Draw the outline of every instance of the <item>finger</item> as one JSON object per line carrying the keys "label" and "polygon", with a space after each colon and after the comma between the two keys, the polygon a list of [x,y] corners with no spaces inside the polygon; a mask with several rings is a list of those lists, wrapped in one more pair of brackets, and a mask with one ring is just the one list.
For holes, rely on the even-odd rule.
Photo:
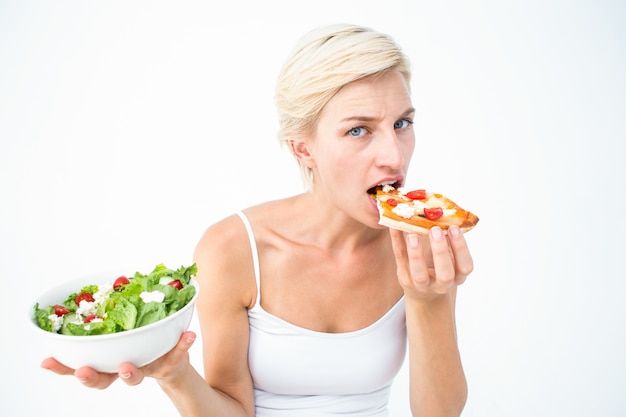
{"label": "finger", "polygon": [[74,374],[79,380],[82,384],[90,388],[103,389],[107,388],[109,386],[117,379],[118,375],[113,373],[100,373],[89,367],[82,367],[76,370]]}
{"label": "finger", "polygon": [[186,352],[187,351],[191,348],[196,339],[196,334],[192,331],[187,331],[182,334],[178,344],[177,343],[176,349],[182,350]]}
{"label": "finger", "polygon": [[427,263],[427,258],[424,253],[424,247],[421,236],[414,234],[407,234],[406,239],[407,253],[408,253],[410,277],[411,284],[420,290],[424,291],[431,284],[431,275]]}
{"label": "finger", "polygon": [[159,379],[166,379],[172,377],[177,371],[181,369],[181,364],[188,363],[189,359],[188,351],[196,339],[196,334],[192,331],[186,331],[181,336],[176,346],[162,357],[151,363],[141,368],[137,368],[130,364],[123,364],[118,368],[118,372],[122,380],[130,385],[138,385],[147,376],[153,377]]}
{"label": "finger", "polygon": [[432,227],[429,232],[429,239],[431,247],[434,270],[435,270],[435,281],[433,285],[438,293],[442,293],[447,292],[454,283],[456,276],[455,266],[449,248],[448,241],[440,227]]}
{"label": "finger", "polygon": [[423,291],[429,284],[430,278],[426,261],[424,254],[424,246],[420,236],[416,234],[409,234],[405,235],[401,230],[390,229],[390,233],[397,266],[397,273],[400,284],[405,289],[413,287]]}
{"label": "finger", "polygon": [[131,386],[138,385],[144,380],[145,374],[143,370],[138,368],[130,363],[124,363],[118,367],[118,374],[121,380],[127,384]]}
{"label": "finger", "polygon": [[457,284],[463,283],[468,275],[472,272],[474,267],[473,260],[466,242],[464,235],[458,227],[451,227],[448,232],[448,237],[455,261],[456,275]]}
{"label": "finger", "polygon": [[192,331],[185,331],[181,336],[176,346],[172,349],[168,355],[173,361],[178,362],[180,359],[181,355],[187,356],[187,353],[193,344],[196,338],[196,334]]}
{"label": "finger", "polygon": [[408,264],[407,249],[403,232],[395,229],[389,228],[389,233],[391,238],[394,255],[398,266],[405,266]]}
{"label": "finger", "polygon": [[59,362],[53,358],[47,358],[42,361],[40,366],[44,369],[46,369],[60,375],[74,375],[75,370],[64,365]]}

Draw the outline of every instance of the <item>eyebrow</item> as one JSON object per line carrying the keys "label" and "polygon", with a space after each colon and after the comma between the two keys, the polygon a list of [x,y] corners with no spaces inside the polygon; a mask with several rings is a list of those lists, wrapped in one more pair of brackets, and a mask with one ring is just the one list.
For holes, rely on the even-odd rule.
{"label": "eyebrow", "polygon": [[[368,122],[375,121],[377,118],[369,116],[349,116],[349,117],[342,119],[340,122],[363,121]],[[399,118],[403,118],[413,113],[415,113],[415,108],[411,107],[401,114]]]}

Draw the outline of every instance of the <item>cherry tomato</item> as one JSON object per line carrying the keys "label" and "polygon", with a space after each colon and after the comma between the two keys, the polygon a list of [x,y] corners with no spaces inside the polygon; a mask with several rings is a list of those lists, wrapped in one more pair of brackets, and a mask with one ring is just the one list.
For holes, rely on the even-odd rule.
{"label": "cherry tomato", "polygon": [[120,276],[114,281],[113,288],[116,290],[125,285],[129,284],[130,282],[128,278],[124,276]]}
{"label": "cherry tomato", "polygon": [[424,208],[424,214],[427,219],[432,220],[436,220],[442,217],[443,215],[443,209],[440,207],[436,207],[432,208]]}
{"label": "cherry tomato", "polygon": [[423,189],[419,189],[417,190],[411,191],[406,194],[407,197],[413,200],[422,200],[426,199],[427,195],[425,190]]}
{"label": "cherry tomato", "polygon": [[390,206],[395,207],[398,205],[398,200],[393,198],[390,198],[386,200],[386,201]]}
{"label": "cherry tomato", "polygon": [[167,284],[179,290],[183,288],[182,282],[179,280],[174,280],[170,282]]}
{"label": "cherry tomato", "polygon": [[74,300],[77,305],[80,305],[80,302],[84,300],[90,302],[94,302],[95,300],[91,294],[87,292],[81,292],[76,296]]}
{"label": "cherry tomato", "polygon": [[95,314],[89,314],[91,315],[87,315],[83,321],[85,323],[89,323],[98,318],[100,317]]}
{"label": "cherry tomato", "polygon": [[54,313],[58,316],[63,316],[69,313],[70,312],[66,307],[59,305],[55,305],[54,308]]}

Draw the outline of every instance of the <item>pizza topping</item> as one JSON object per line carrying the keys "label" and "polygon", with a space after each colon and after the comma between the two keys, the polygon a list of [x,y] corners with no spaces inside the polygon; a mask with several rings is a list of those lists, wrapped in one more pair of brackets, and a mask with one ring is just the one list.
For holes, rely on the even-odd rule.
{"label": "pizza topping", "polygon": [[384,184],[382,188],[383,192],[389,192],[394,190],[395,189],[393,185],[394,184]]}
{"label": "pizza topping", "polygon": [[413,200],[423,200],[427,198],[427,194],[425,190],[424,189],[420,189],[418,190],[410,191],[406,193],[407,197]]}
{"label": "pizza topping", "polygon": [[391,191],[395,190],[398,185],[399,185],[397,181],[385,181],[369,189],[368,189],[367,193],[375,197],[377,194],[379,190],[388,193]]}
{"label": "pizza topping", "polygon": [[436,220],[442,217],[444,213],[444,210],[440,207],[434,207],[430,208],[424,208],[424,215],[427,219],[432,220]]}
{"label": "pizza topping", "polygon": [[444,208],[450,205],[447,204],[447,203],[443,198],[439,197],[435,194],[432,195],[428,197],[427,203],[428,207],[440,207]]}
{"label": "pizza topping", "polygon": [[439,225],[445,230],[454,224],[464,231],[471,230],[479,220],[475,215],[459,207],[452,201],[442,194],[429,192],[424,189],[406,189],[402,187],[393,187],[400,184],[382,184],[377,185],[375,198],[378,205],[380,217],[379,224],[407,232],[424,234],[434,225]]}
{"label": "pizza topping", "polygon": [[[455,215],[456,209],[452,208],[448,209],[445,205],[445,201],[439,195],[428,193],[424,190],[415,190],[406,192],[402,189],[398,189],[397,197],[389,195],[381,195],[378,197],[379,203],[385,203],[388,209],[398,216],[407,219],[417,216],[432,220],[437,220],[443,218],[448,218]],[[393,185],[384,185],[380,190],[388,189],[394,191]]]}
{"label": "pizza topping", "polygon": [[414,206],[413,208],[411,204],[405,203],[401,203],[394,207],[392,210],[395,214],[406,219],[410,218],[415,215],[415,211]]}

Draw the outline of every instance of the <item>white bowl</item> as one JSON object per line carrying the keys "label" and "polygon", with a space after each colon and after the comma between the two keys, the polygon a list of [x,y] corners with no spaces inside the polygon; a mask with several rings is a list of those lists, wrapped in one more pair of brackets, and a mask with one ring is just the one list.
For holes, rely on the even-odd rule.
{"label": "white bowl", "polygon": [[42,307],[62,303],[68,295],[79,291],[84,285],[103,284],[103,277],[116,277],[123,274],[101,274],[89,275],[66,282],[44,293],[30,304],[29,324],[39,345],[43,348],[44,353],[71,368],[76,369],[83,366],[88,366],[100,372],[115,373],[122,363],[129,362],[138,367],[146,365],[167,353],[177,344],[183,332],[187,330],[193,315],[194,306],[199,292],[198,283],[192,278],[190,282],[196,289],[196,293],[189,303],[175,313],[158,321],[142,327],[111,334],[82,336],[66,335],[51,332],[41,329],[35,320],[33,306],[37,303]]}

